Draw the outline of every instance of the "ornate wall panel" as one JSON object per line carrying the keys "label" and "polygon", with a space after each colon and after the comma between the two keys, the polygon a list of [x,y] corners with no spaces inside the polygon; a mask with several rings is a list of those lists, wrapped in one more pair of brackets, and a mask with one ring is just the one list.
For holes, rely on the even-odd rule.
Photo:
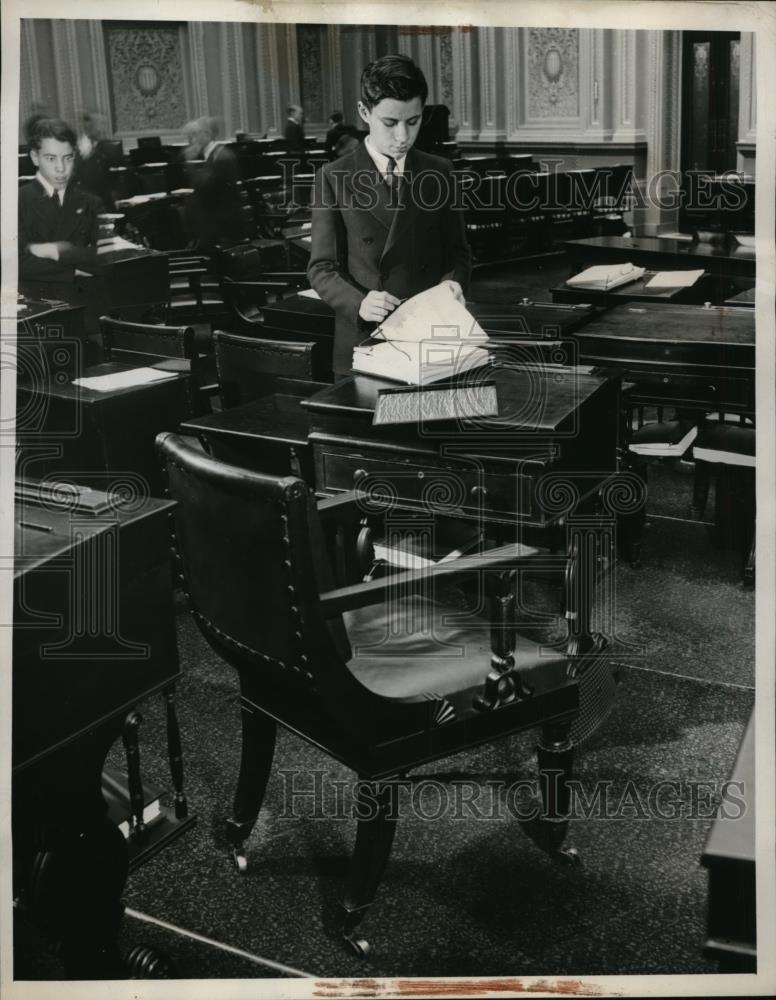
{"label": "ornate wall panel", "polygon": [[579,30],[559,28],[531,28],[526,30],[526,66],[527,120],[579,117]]}
{"label": "ornate wall panel", "polygon": [[106,26],[106,40],[111,81],[113,120],[116,132],[138,132],[163,129],[179,129],[187,117],[180,35],[178,25],[131,27],[113,24]]}
{"label": "ornate wall panel", "polygon": [[306,119],[315,122],[321,122],[326,120],[331,109],[325,109],[323,54],[326,29],[324,25],[312,24],[299,24],[296,29],[300,79],[301,85],[301,103],[305,110]]}

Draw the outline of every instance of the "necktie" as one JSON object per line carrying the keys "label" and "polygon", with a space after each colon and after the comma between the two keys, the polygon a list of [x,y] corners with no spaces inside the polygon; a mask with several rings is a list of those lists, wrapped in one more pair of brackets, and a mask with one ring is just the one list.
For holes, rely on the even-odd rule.
{"label": "necktie", "polygon": [[385,174],[385,179],[389,188],[393,188],[397,185],[399,177],[396,173],[396,161],[393,157],[387,156],[387,164]]}

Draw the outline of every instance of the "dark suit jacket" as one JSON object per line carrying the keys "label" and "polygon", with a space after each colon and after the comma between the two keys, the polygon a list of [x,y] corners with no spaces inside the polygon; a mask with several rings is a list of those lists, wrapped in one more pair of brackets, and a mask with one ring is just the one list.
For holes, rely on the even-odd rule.
{"label": "dark suit jacket", "polygon": [[315,179],[311,252],[307,273],[312,286],[335,311],[334,371],[341,374],[351,369],[353,347],[367,336],[374,324],[366,324],[358,315],[361,302],[369,290],[384,290],[403,300],[448,279],[457,280],[466,290],[471,272],[471,254],[466,239],[462,209],[451,207],[456,195],[449,161],[411,148],[405,160],[405,176],[399,186],[398,198],[388,187],[363,144],[358,149],[319,169]]}
{"label": "dark suit jacket", "polygon": [[[19,276],[20,283],[29,281],[45,283],[74,283],[76,268],[91,272],[97,270],[96,246],[98,235],[98,214],[102,210],[99,199],[71,182],[67,187],[63,203],[61,207],[51,199],[38,181],[34,180],[23,185],[18,194]],[[69,243],[70,247],[60,251],[60,259],[56,261],[36,257],[26,249],[30,243]]]}
{"label": "dark suit jacket", "polygon": [[202,165],[198,166],[192,181],[193,192],[185,203],[185,225],[198,247],[207,250],[219,245],[231,245],[244,238],[244,226],[240,193],[237,183],[239,179],[239,166],[235,155],[231,150],[222,146],[216,146]]}
{"label": "dark suit jacket", "polygon": [[305,148],[305,134],[303,126],[294,121],[287,119],[284,131],[284,139],[286,143],[288,151],[302,152]]}

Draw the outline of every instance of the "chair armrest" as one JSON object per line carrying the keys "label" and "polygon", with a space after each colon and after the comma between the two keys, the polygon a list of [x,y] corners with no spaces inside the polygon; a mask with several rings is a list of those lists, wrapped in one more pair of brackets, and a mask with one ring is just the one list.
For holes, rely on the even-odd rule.
{"label": "chair armrest", "polygon": [[374,604],[389,596],[404,596],[412,590],[424,587],[428,580],[502,568],[509,569],[533,559],[538,554],[547,559],[546,553],[518,544],[510,544],[478,554],[463,556],[453,561],[440,563],[421,569],[394,574],[385,578],[331,590],[320,595],[321,606],[325,617],[329,618],[346,611]]}

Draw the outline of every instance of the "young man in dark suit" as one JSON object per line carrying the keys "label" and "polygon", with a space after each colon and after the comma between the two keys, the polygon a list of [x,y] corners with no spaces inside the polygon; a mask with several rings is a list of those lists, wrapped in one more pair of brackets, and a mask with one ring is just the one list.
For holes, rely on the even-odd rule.
{"label": "young man in dark suit", "polygon": [[314,289],[336,312],[333,368],[338,378],[350,371],[353,349],[403,300],[442,282],[446,283],[461,301],[470,276],[471,254],[466,240],[463,213],[455,206],[455,186],[449,161],[411,148],[418,134],[428,89],[423,73],[407,56],[385,56],[368,65],[362,74],[359,113],[370,133],[358,148],[317,171],[313,209],[312,242],[308,276]]}
{"label": "young man in dark suit", "polygon": [[64,121],[48,118],[37,121],[31,131],[30,156],[37,169],[36,177],[19,190],[18,205],[19,291],[31,298],[51,298],[75,301],[75,269],[92,272],[97,270],[98,213],[103,209],[98,198],[71,182],[75,164],[76,135]]}

